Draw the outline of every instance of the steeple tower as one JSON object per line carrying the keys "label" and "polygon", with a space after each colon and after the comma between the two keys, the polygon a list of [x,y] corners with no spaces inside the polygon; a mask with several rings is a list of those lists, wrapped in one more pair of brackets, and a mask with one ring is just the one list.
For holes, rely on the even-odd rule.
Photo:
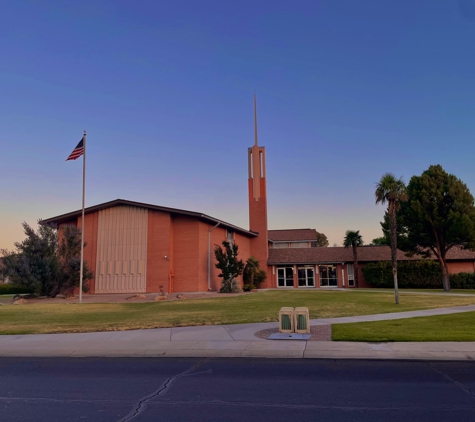
{"label": "steeple tower", "polygon": [[260,263],[260,268],[266,270],[268,257],[268,237],[267,214],[266,177],[265,147],[259,147],[258,142],[257,109],[256,100],[256,95],[254,95],[254,145],[248,149],[248,169],[249,177],[248,181],[249,197],[249,208],[250,230],[258,233],[259,236],[251,240],[251,255],[255,257]]}

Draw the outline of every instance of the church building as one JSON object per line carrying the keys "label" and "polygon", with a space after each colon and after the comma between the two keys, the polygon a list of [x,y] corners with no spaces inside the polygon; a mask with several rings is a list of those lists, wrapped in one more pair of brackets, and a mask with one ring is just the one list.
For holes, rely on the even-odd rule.
{"label": "church building", "polygon": [[[219,270],[215,268],[214,245],[220,245],[224,239],[239,245],[239,258],[245,261],[252,256],[258,260],[261,268],[267,272],[267,280],[259,287],[289,289],[297,288],[306,289],[341,287],[355,287],[355,279],[352,250],[341,247],[317,247],[317,232],[313,229],[268,230],[265,147],[258,145],[256,102],[254,97],[254,144],[248,152],[249,230],[199,212],[165,207],[119,199],[86,208],[84,226],[84,258],[95,277],[88,282],[90,293],[157,293],[161,290],[169,293],[218,291],[222,285]],[[390,250],[388,246],[366,246],[358,248],[359,262],[359,287],[370,287],[365,283],[361,268],[366,262],[390,261]],[[466,271],[475,272],[475,254],[470,251],[454,250],[450,259],[455,272]],[[43,220],[41,224],[59,228],[70,225],[82,228],[82,210],[72,212]],[[398,260],[410,260],[402,252],[398,251]]]}

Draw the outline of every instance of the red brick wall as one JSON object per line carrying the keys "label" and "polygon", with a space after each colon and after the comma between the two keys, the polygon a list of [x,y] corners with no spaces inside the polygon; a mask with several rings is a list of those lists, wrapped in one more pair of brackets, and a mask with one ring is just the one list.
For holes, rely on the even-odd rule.
{"label": "red brick wall", "polygon": [[[98,212],[85,215],[85,222],[84,241],[86,245],[84,248],[84,260],[87,264],[90,270],[95,273],[96,269],[97,243],[98,214]],[[68,225],[76,226],[78,228],[82,228],[82,217],[78,217],[77,219],[70,222],[64,223],[59,226],[59,240],[61,243],[61,228]],[[89,293],[95,293],[95,280],[94,278],[88,282],[89,288]]]}
{"label": "red brick wall", "polygon": [[266,182],[265,178],[260,178],[260,192],[261,196],[258,201],[254,201],[253,194],[252,179],[248,179],[249,205],[250,230],[259,233],[259,236],[251,239],[250,246],[251,247],[250,252],[260,263],[260,268],[266,270],[268,273],[268,280],[260,287],[265,288],[272,286],[271,277],[269,277],[269,268],[267,267],[268,253],[268,234],[267,211],[266,186]]}
{"label": "red brick wall", "polygon": [[[99,213],[96,212],[91,214],[85,215],[85,230],[84,234],[85,238],[86,246],[84,249],[84,259],[88,264],[90,269],[95,273],[96,269],[97,248],[98,226]],[[90,293],[94,293],[95,280],[91,280],[90,285]]]}
{"label": "red brick wall", "polygon": [[170,293],[170,271],[173,260],[173,255],[171,252],[171,235],[172,231],[170,214],[165,212],[149,210],[148,213],[147,253],[147,261],[146,292],[160,292],[160,286],[163,286],[163,290]]}
{"label": "red brick wall", "polygon": [[[200,291],[208,291],[208,231],[214,227],[214,224],[202,222],[200,222],[200,248],[199,261],[200,265],[199,270],[199,283]],[[214,252],[215,245],[222,246],[222,242],[226,239],[226,227],[219,226],[211,231],[211,250],[211,291],[217,291],[221,288],[222,282],[222,278],[218,277],[220,270],[215,267],[216,262],[217,263]],[[238,259],[242,259],[244,263],[250,256],[250,238],[239,233],[235,232],[234,242],[238,247]],[[242,277],[240,277],[239,282],[242,287]]]}
{"label": "red brick wall", "polygon": [[173,216],[172,223],[174,251],[174,275],[173,292],[194,292],[199,291],[200,266],[199,257],[199,252],[200,244],[199,233],[200,229],[199,224],[199,220],[195,218],[184,216]]}
{"label": "red brick wall", "polygon": [[[372,286],[365,281],[364,276],[362,272],[362,269],[365,265],[365,263],[358,262],[358,270],[359,280],[358,278],[359,287],[364,288],[371,288]],[[355,287],[356,285],[356,279],[355,281]]]}
{"label": "red brick wall", "polygon": [[462,272],[475,272],[475,261],[451,261],[453,262],[448,262],[448,269],[450,274],[456,274]]}

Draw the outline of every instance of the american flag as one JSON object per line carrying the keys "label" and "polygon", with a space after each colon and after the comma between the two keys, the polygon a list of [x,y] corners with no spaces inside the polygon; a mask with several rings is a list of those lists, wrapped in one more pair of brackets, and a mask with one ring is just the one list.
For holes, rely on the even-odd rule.
{"label": "american flag", "polygon": [[84,136],[72,152],[68,157],[66,160],[66,161],[71,160],[75,160],[84,154]]}

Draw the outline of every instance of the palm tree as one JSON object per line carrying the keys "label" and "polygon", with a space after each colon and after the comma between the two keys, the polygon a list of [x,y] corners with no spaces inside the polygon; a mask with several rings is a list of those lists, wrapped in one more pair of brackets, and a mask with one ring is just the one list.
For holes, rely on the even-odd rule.
{"label": "palm tree", "polygon": [[394,281],[395,295],[395,303],[399,304],[397,272],[397,235],[396,212],[400,209],[401,203],[408,200],[405,183],[401,178],[397,178],[391,173],[385,173],[376,185],[375,196],[376,204],[380,203],[383,204],[388,203],[388,207],[387,211],[389,216],[390,240],[391,254],[392,268]]}
{"label": "palm tree", "polygon": [[355,286],[359,288],[358,277],[358,266],[357,247],[363,245],[363,241],[362,237],[358,231],[353,231],[347,230],[345,236],[343,243],[344,247],[347,248],[352,247],[353,253],[354,268]]}

